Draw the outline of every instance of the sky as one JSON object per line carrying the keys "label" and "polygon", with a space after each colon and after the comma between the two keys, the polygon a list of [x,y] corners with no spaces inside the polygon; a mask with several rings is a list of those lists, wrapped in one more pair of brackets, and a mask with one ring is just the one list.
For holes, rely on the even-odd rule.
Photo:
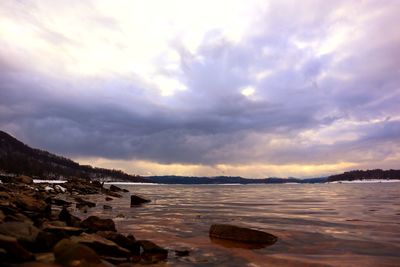
{"label": "sky", "polygon": [[260,0],[198,1],[70,0],[66,1],[38,0],[1,0],[0,5],[0,128],[31,146],[69,157],[83,164],[116,169],[139,175],[177,175],[204,176],[227,175],[260,178],[275,176],[317,177],[354,169],[400,168],[400,1],[318,1]]}

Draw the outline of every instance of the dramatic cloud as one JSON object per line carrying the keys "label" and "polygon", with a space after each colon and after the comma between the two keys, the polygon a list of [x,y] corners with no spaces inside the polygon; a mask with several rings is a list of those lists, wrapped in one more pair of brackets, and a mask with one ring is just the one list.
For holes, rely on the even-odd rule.
{"label": "dramatic cloud", "polygon": [[0,3],[0,128],[34,146],[77,159],[81,162],[143,174],[234,175],[261,177],[272,175],[313,176],[357,168],[398,168],[400,152],[400,35],[398,30],[400,1],[304,1],[300,4],[288,1],[9,1]]}

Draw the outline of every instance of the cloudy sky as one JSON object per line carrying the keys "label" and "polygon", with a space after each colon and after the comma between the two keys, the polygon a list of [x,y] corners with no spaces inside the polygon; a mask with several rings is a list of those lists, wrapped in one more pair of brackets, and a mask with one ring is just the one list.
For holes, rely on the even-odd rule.
{"label": "cloudy sky", "polygon": [[69,157],[81,163],[122,170],[142,175],[165,174],[196,175],[240,175],[246,177],[290,176],[305,177],[324,175],[351,169],[400,168],[400,1],[277,1],[210,1],[156,1],[2,0],[0,4],[0,128],[32,146]]}

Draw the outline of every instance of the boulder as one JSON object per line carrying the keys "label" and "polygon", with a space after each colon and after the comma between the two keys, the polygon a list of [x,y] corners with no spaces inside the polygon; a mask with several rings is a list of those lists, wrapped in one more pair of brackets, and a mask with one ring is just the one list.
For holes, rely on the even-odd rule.
{"label": "boulder", "polygon": [[132,234],[126,237],[120,233],[108,231],[100,231],[96,233],[102,237],[107,239],[126,249],[128,249],[131,253],[135,255],[139,255],[140,253],[140,245],[135,239]]}
{"label": "boulder", "polygon": [[135,206],[140,205],[142,204],[151,202],[151,201],[140,196],[135,195],[131,195],[131,206]]}
{"label": "boulder", "polygon": [[110,191],[115,192],[124,192],[123,189],[120,188],[114,185],[111,185],[109,189]]}
{"label": "boulder", "polygon": [[223,239],[246,243],[255,243],[268,245],[272,245],[277,241],[277,237],[271,234],[262,231],[230,225],[224,224],[215,224],[210,227],[209,236],[213,238]]}
{"label": "boulder", "polygon": [[24,175],[20,175],[22,176],[19,176],[15,178],[15,182],[19,183],[28,184],[33,184],[33,179],[31,177]]}
{"label": "boulder", "polygon": [[28,251],[20,245],[15,237],[8,236],[0,234],[0,248],[7,253],[3,253],[2,257],[2,261],[5,262],[23,262],[28,261],[35,260],[35,258],[33,254]]}
{"label": "boulder", "polygon": [[80,226],[83,228],[87,228],[88,232],[107,231],[112,231],[116,232],[115,224],[113,220],[109,219],[102,219],[96,216],[91,216],[81,222]]}
{"label": "boulder", "polygon": [[100,266],[102,263],[101,259],[94,250],[86,246],[72,241],[68,239],[64,239],[55,244],[54,250],[55,262],[60,264],[63,266]]}
{"label": "boulder", "polygon": [[168,256],[168,250],[165,249],[148,240],[139,240],[141,241],[137,241],[140,245],[143,251],[141,254],[141,257],[144,261],[149,262],[156,262],[164,260],[166,260]]}
{"label": "boulder", "polygon": [[32,223],[28,222],[5,222],[1,224],[0,225],[0,234],[1,234],[13,237],[17,239],[21,244],[30,244],[34,243],[39,233],[39,229],[35,227]]}
{"label": "boulder", "polygon": [[19,194],[15,199],[14,203],[21,209],[24,211],[30,211],[40,213],[48,213],[51,208],[45,201],[37,197],[25,194]]}
{"label": "boulder", "polygon": [[129,250],[121,247],[115,243],[96,234],[90,234],[84,233],[79,236],[75,236],[71,237],[71,241],[85,245],[95,250],[99,255],[104,256],[129,258],[131,254]]}
{"label": "boulder", "polygon": [[89,207],[89,208],[97,206],[96,205],[96,203],[85,200],[79,197],[76,197],[75,200],[77,202],[76,204],[76,208],[80,208]]}
{"label": "boulder", "polygon": [[76,227],[80,226],[80,224],[81,220],[77,217],[73,215],[72,216],[66,207],[63,207],[63,208],[60,212],[58,216],[58,219],[61,221],[65,222],[68,225],[66,226],[71,226]]}

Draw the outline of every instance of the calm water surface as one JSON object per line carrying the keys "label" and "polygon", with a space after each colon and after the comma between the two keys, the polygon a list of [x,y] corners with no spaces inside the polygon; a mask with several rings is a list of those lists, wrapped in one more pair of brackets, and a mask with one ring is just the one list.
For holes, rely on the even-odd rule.
{"label": "calm water surface", "polygon": [[[326,184],[308,185],[296,184],[274,185],[128,185],[120,187],[129,189],[131,193],[139,194],[151,199],[152,203],[139,207],[130,207],[130,192],[122,198],[107,202],[102,197],[94,196],[90,197],[98,203],[97,207],[89,210],[87,214],[79,214],[83,217],[94,214],[114,219],[120,232],[133,234],[138,239],[149,239],[169,249],[189,249],[191,254],[187,257],[177,257],[171,251],[168,261],[157,266],[385,266],[400,266],[400,183],[375,183],[373,184]],[[237,248],[211,241],[208,236],[209,226],[214,223],[226,223],[263,230],[278,236],[278,242],[271,246],[259,249]],[[113,206],[111,211],[102,210],[102,203]]]}

